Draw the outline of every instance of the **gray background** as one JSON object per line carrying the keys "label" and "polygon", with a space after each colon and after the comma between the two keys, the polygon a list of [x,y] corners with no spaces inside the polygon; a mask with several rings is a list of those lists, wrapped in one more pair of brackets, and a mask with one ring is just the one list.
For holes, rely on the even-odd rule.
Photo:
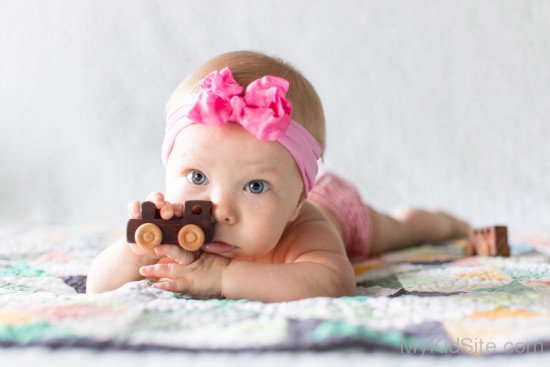
{"label": "gray background", "polygon": [[222,52],[239,49],[262,50],[290,61],[312,81],[323,101],[328,124],[328,146],[325,165],[357,183],[367,202],[382,211],[405,205],[446,208],[477,225],[504,223],[516,228],[550,228],[550,117],[550,1],[244,1],[1,1],[0,6],[0,220],[7,221],[83,223],[98,222],[120,227],[126,219],[126,205],[131,199],[143,199],[150,190],[163,191],[163,167],[160,159],[164,105],[169,95],[185,75],[207,59]]}

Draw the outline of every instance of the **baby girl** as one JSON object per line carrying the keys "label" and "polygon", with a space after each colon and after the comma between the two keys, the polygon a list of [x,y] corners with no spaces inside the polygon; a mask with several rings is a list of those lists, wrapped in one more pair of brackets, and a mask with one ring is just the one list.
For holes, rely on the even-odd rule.
{"label": "baby girl", "polygon": [[[402,208],[389,215],[377,211],[363,202],[357,189],[343,178],[327,172],[318,173],[318,160],[323,157],[325,142],[325,122],[321,101],[309,81],[288,63],[261,53],[242,51],[225,53],[208,61],[185,79],[168,100],[166,129],[162,152],[166,170],[166,193],[151,193],[146,199],[154,202],[163,219],[183,216],[182,205],[186,200],[208,200],[212,202],[212,214],[215,224],[213,240],[196,253],[186,251],[178,246],[162,244],[152,249],[145,249],[122,238],[101,252],[93,262],[88,276],[87,293],[111,291],[127,282],[145,278],[153,281],[152,287],[204,298],[248,299],[272,302],[322,296],[335,297],[355,295],[355,279],[352,264],[387,251],[417,244],[467,236],[470,226],[444,212]],[[140,201],[129,203],[129,218],[141,218]]]}

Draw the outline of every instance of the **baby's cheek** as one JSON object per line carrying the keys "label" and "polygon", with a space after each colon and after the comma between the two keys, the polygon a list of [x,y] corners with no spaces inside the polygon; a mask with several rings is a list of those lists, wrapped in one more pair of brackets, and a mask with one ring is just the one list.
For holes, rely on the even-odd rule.
{"label": "baby's cheek", "polygon": [[257,221],[253,224],[255,228],[252,230],[254,239],[253,243],[257,245],[259,252],[265,253],[273,249],[278,243],[280,239],[285,226],[283,222],[278,218],[268,218],[256,217]]}

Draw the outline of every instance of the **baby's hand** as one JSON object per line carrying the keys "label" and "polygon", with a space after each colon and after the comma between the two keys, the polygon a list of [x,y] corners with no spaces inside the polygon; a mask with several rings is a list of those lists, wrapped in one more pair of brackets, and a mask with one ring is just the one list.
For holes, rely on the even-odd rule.
{"label": "baby's hand", "polygon": [[[152,192],[146,197],[146,201],[150,201],[154,203],[157,209],[159,209],[161,218],[167,220],[175,216],[179,218],[183,217],[183,204],[172,204],[164,200],[164,195],[159,192]],[[162,257],[155,254],[154,250],[145,248],[135,243],[128,243],[128,245],[132,251],[138,255],[159,260]],[[137,200],[129,203],[128,205],[129,219],[141,219],[142,215],[141,210],[141,203]]]}
{"label": "baby's hand", "polygon": [[141,275],[151,279],[159,279],[152,286],[152,287],[174,292],[189,294],[197,298],[222,298],[222,278],[224,270],[230,262],[230,259],[214,254],[201,252],[199,256],[195,261],[194,254],[177,246],[163,245],[155,247],[154,252],[159,256],[165,257],[166,260],[153,265],[146,266],[142,266],[139,271]]}

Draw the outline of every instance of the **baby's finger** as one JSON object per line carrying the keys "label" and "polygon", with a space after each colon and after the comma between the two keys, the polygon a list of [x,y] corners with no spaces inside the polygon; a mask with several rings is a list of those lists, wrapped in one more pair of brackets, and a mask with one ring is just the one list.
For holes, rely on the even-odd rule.
{"label": "baby's finger", "polygon": [[178,292],[178,286],[176,281],[172,279],[168,279],[164,278],[166,279],[161,279],[157,282],[153,283],[150,287],[160,289],[167,291],[174,292]]}
{"label": "baby's finger", "polygon": [[[160,278],[163,276],[166,276],[167,269],[166,264],[157,264],[153,265],[142,266],[139,268],[139,272],[143,277],[148,279],[153,278]],[[158,274],[164,274],[161,276]]]}
{"label": "baby's finger", "polygon": [[128,204],[128,210],[129,218],[134,219],[140,219],[141,217],[141,206],[139,201],[135,200]]}
{"label": "baby's finger", "polygon": [[160,245],[155,247],[154,251],[157,256],[164,256],[169,257],[175,260],[178,264],[183,265],[188,265],[192,263],[196,260],[196,253],[191,252],[185,250],[178,246],[170,245]]}
{"label": "baby's finger", "polygon": [[171,263],[176,263],[178,262],[174,259],[169,257],[161,257],[159,261],[157,262],[162,264]]}
{"label": "baby's finger", "polygon": [[161,209],[161,208],[165,203],[164,196],[162,193],[158,192],[152,192],[147,196],[146,200],[149,201],[151,201],[156,204],[155,205],[157,209]]}
{"label": "baby's finger", "polygon": [[186,272],[185,266],[175,263],[167,263],[163,264],[157,263],[157,264],[139,267],[139,273],[145,277],[170,278],[176,278],[185,276]]}
{"label": "baby's finger", "polygon": [[166,220],[171,219],[174,215],[174,209],[171,203],[165,202],[165,204],[161,207],[160,212],[160,214],[161,218]]}
{"label": "baby's finger", "polygon": [[174,209],[174,213],[177,218],[182,218],[183,216],[183,204],[181,203],[175,203],[177,204],[173,204]]}
{"label": "baby's finger", "polygon": [[145,280],[149,280],[153,282],[158,282],[160,278],[155,277],[151,276],[147,276],[149,277],[144,277]]}

